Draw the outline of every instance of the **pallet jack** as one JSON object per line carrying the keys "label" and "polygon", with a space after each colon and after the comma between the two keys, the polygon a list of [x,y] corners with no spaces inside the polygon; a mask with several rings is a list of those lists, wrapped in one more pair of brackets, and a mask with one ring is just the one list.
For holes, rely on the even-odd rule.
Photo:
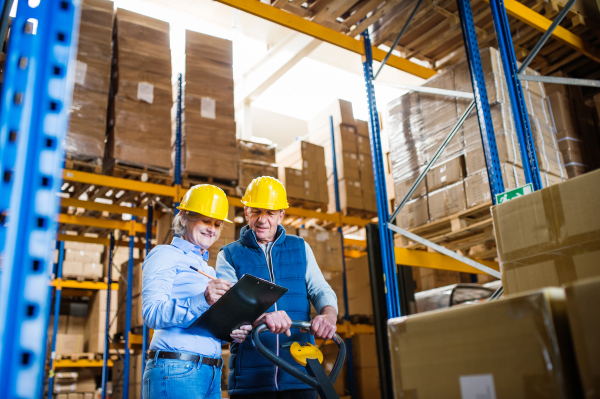
{"label": "pallet jack", "polygon": [[[282,348],[289,348],[292,357],[300,364],[306,367],[307,374],[300,371],[298,369],[276,355],[260,342],[259,334],[268,330],[267,324],[262,324],[252,331],[252,337],[257,350],[271,362],[278,367],[308,385],[316,389],[321,399],[340,399],[333,386],[340,372],[344,362],[346,353],[346,348],[343,340],[338,334],[334,334],[333,340],[338,346],[339,352],[335,363],[329,375],[326,374],[321,364],[323,360],[323,356],[320,350],[315,346],[309,343],[305,346],[300,345],[298,342],[282,345]],[[311,322],[293,321],[291,328],[305,329],[309,330],[311,327]]]}

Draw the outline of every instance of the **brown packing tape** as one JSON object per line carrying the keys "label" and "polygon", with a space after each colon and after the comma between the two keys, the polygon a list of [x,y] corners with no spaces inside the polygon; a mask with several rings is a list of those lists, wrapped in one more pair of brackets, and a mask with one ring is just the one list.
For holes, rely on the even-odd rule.
{"label": "brown packing tape", "polygon": [[[600,251],[600,236],[594,240],[579,242],[569,246],[543,253],[521,258],[517,260],[508,262],[502,262],[501,268],[504,282],[510,281],[506,277],[511,271],[537,265],[545,265],[542,267],[549,267],[552,263],[556,278],[556,284],[561,285],[587,276],[578,276],[574,258],[581,255]],[[515,287],[508,286],[507,293],[514,292]],[[545,273],[550,278],[554,277],[549,273]],[[522,289],[517,290],[522,292]]]}
{"label": "brown packing tape", "polygon": [[600,229],[582,234],[570,236],[566,236],[564,211],[560,193],[560,189],[559,185],[555,185],[540,191],[542,198],[542,203],[549,235],[549,240],[541,244],[533,245],[528,247],[505,253],[501,256],[502,266],[511,262],[522,263],[523,260],[544,252],[560,251],[564,248],[594,241],[600,239]]}

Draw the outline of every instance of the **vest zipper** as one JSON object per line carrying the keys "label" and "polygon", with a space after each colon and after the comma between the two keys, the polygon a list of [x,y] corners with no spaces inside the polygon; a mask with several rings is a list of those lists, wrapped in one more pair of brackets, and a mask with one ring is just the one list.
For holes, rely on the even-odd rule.
{"label": "vest zipper", "polygon": [[[272,264],[272,250],[275,244],[281,236],[280,234],[273,243],[269,252],[269,257],[268,257],[266,253],[266,249],[263,251],[267,265],[268,270],[270,275],[271,282],[275,284],[274,270]],[[279,390],[278,385],[277,376],[278,378],[278,366],[276,366],[275,375],[275,382],[276,390]],[[276,339],[277,346],[276,350],[276,354],[279,358],[279,337],[277,334]],[[254,238],[257,244],[260,247],[256,238],[256,236],[253,230],[251,230]],[[277,303],[274,303],[275,311],[277,311]],[[271,260],[271,265],[269,265],[269,258],[270,256]],[[262,251],[262,246],[261,249]]]}

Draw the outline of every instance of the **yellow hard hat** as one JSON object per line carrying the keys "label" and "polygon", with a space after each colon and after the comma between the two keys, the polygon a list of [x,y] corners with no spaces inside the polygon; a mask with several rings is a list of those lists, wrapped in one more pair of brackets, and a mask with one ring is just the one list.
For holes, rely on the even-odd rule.
{"label": "yellow hard hat", "polygon": [[186,193],[177,209],[197,213],[216,219],[232,223],[231,221],[227,219],[229,207],[228,201],[225,193],[221,188],[208,184],[202,184],[191,187]]}
{"label": "yellow hard hat", "polygon": [[286,191],[283,185],[278,179],[268,176],[263,176],[256,178],[249,184],[241,201],[244,205],[248,207],[272,210],[276,210],[287,209],[289,206]]}

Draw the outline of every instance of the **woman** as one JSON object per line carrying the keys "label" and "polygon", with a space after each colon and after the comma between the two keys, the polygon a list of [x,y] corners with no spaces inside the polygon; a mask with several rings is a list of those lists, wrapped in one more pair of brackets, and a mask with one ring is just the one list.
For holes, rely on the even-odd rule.
{"label": "woman", "polygon": [[[227,219],[228,203],[225,193],[220,188],[206,184],[192,187],[186,194],[178,208],[180,212],[174,218],[172,227],[176,236],[170,245],[159,245],[152,250],[143,263],[143,282],[142,297],[143,317],[147,326],[155,330],[150,346],[143,376],[142,399],[176,398],[180,399],[221,398],[221,371],[222,367],[221,350],[222,342],[211,335],[199,335],[185,331],[190,324],[220,298],[230,287],[230,282],[220,279],[210,279],[196,270],[215,276],[215,270],[207,265],[208,249],[218,237]],[[230,333],[235,342],[243,343],[252,326],[243,326]]]}

